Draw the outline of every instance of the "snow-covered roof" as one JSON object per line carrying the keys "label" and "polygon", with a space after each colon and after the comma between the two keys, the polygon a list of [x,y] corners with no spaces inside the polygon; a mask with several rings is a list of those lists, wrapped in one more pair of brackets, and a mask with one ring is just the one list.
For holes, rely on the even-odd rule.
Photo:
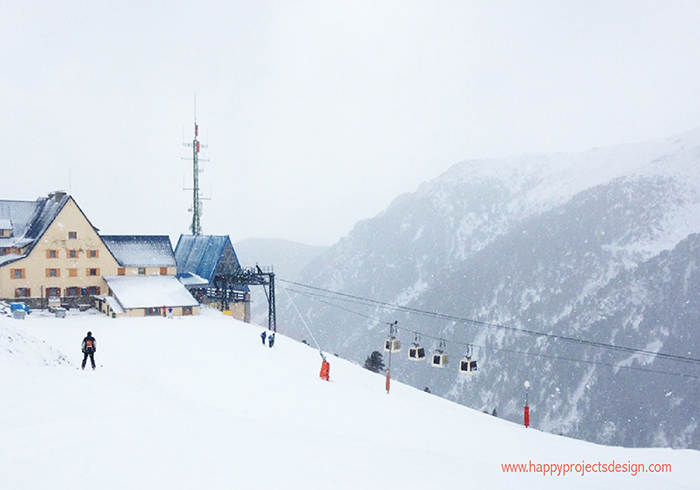
{"label": "snow-covered roof", "polygon": [[[0,247],[9,247],[20,248],[29,247],[28,254],[32,250],[37,241],[44,233],[70,198],[66,193],[56,193],[46,197],[40,198],[35,201],[22,201],[0,200],[0,219],[4,222],[10,222],[13,233],[13,237],[0,238]],[[0,261],[0,265],[15,260],[22,256],[4,256]]]}
{"label": "snow-covered roof", "polygon": [[121,306],[116,298],[111,296],[106,296],[104,299],[108,304],[113,312],[117,314],[124,314],[125,310]]}
{"label": "snow-covered roof", "polygon": [[11,230],[12,228],[12,220],[8,218],[0,218],[0,230]]}
{"label": "snow-covered roof", "polygon": [[104,279],[121,306],[125,309],[156,307],[196,306],[200,305],[189,292],[175,276],[105,276]]}
{"label": "snow-covered roof", "polygon": [[168,236],[129,236],[113,235],[111,236],[101,236],[102,240],[109,249],[121,266],[128,267],[167,266],[176,266],[175,257],[170,240]]}
{"label": "snow-covered roof", "polygon": [[205,279],[195,274],[190,273],[186,271],[185,273],[179,274],[178,277],[179,280],[183,285],[192,287],[197,286],[204,286],[208,285],[208,281]]}

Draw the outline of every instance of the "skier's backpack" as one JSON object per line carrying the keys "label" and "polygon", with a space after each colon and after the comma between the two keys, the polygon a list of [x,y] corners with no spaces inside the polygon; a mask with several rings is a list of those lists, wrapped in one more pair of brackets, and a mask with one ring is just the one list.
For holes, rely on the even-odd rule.
{"label": "skier's backpack", "polygon": [[84,343],[84,347],[83,352],[86,353],[90,353],[94,352],[94,341],[90,339],[86,339]]}

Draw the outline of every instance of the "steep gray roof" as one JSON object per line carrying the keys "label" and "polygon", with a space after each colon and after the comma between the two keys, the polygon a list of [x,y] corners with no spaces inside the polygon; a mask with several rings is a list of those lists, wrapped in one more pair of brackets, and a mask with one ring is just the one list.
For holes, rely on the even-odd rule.
{"label": "steep gray roof", "polygon": [[102,240],[119,263],[121,265],[125,267],[153,267],[158,266],[162,267],[171,266],[176,266],[175,257],[170,240],[169,236],[149,236],[113,235],[111,236],[101,236]]}
{"label": "steep gray roof", "polygon": [[[31,252],[39,238],[42,236],[70,198],[66,193],[55,193],[48,197],[39,198],[35,201],[22,201],[0,200],[0,219],[4,222],[11,221],[13,237],[0,238],[0,248],[9,247],[23,248],[28,246],[27,255]],[[21,256],[13,254],[14,255],[0,256],[0,266],[26,256],[26,254]]]}

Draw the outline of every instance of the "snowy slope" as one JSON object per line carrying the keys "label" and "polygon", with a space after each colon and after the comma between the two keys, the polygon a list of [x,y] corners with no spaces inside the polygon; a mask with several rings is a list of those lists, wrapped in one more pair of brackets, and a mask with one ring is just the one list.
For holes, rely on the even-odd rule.
{"label": "snowy slope", "polygon": [[[383,377],[331,356],[331,383],[319,380],[320,357],[316,351],[279,334],[274,349],[260,345],[260,327],[244,324],[206,309],[202,316],[179,319],[154,318],[113,320],[99,315],[80,315],[59,319],[33,314],[23,321],[0,316],[0,487],[15,489],[137,488],[190,489],[254,488],[258,489],[457,488],[695,488],[700,474],[700,453],[691,450],[629,449],[601,446],[527,429],[394,382],[390,396],[383,391]],[[504,474],[501,464],[531,462],[535,464],[618,463],[671,464],[670,474],[593,473],[582,475]],[[79,344],[88,329],[98,340],[98,371],[80,371]]]}

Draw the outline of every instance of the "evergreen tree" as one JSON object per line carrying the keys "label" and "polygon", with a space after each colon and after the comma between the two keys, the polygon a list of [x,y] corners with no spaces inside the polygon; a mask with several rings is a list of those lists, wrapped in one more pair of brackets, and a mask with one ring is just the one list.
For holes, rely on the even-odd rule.
{"label": "evergreen tree", "polygon": [[373,351],[370,356],[368,356],[364,364],[364,368],[376,373],[378,373],[384,370],[384,365],[383,358],[382,354],[378,351]]}

